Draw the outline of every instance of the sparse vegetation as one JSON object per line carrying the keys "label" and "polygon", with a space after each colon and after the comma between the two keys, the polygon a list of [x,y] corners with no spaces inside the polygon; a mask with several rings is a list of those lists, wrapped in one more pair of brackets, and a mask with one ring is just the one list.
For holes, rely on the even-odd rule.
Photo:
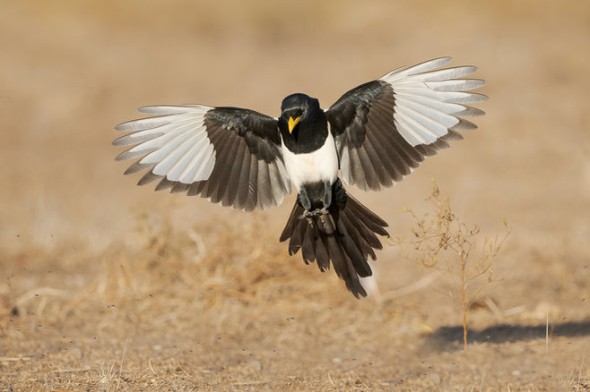
{"label": "sparse vegetation", "polygon": [[[440,1],[319,2],[221,1],[0,1],[0,171],[0,391],[405,391],[590,391],[590,226],[587,218],[590,201],[589,129],[590,51],[584,49],[588,40],[590,2]],[[388,221],[391,235],[405,233],[400,206],[410,203],[421,213],[425,178],[435,176],[454,190],[471,192],[463,215],[453,195],[453,207],[465,221],[481,223],[481,239],[500,212],[509,218],[513,232],[497,257],[490,260],[502,283],[486,284],[487,273],[468,284],[470,288],[483,287],[481,294],[470,290],[469,349],[463,353],[459,295],[449,274],[436,268],[445,266],[441,255],[434,269],[401,259],[398,247],[386,245],[373,264],[382,297],[356,301],[332,272],[324,274],[289,255],[277,238],[292,205],[251,214],[230,211],[195,198],[153,192],[120,175],[126,167],[114,161],[113,126],[143,104],[205,103],[249,107],[273,115],[278,114],[277,100],[296,90],[313,94],[327,104],[354,84],[388,71],[390,67],[449,53],[460,63],[476,63],[488,84],[482,92],[490,97],[478,129],[429,160],[405,181],[381,193],[349,190]],[[498,311],[482,306],[490,293]],[[480,254],[472,249],[468,268]],[[149,211],[135,220],[133,211]],[[445,294],[454,292],[457,306]]]}
{"label": "sparse vegetation", "polygon": [[493,271],[493,259],[499,252],[510,232],[508,224],[504,221],[505,233],[491,239],[486,237],[480,240],[480,228],[476,225],[468,225],[453,211],[449,198],[443,195],[433,179],[431,192],[426,200],[433,209],[420,215],[409,208],[404,211],[411,215],[414,221],[410,236],[398,238],[397,242],[402,245],[410,245],[414,252],[413,257],[424,267],[441,271],[450,279],[455,291],[450,293],[451,297],[456,298],[460,308],[463,331],[463,344],[466,351],[468,343],[468,316],[473,300],[486,283],[490,283],[494,280]]}

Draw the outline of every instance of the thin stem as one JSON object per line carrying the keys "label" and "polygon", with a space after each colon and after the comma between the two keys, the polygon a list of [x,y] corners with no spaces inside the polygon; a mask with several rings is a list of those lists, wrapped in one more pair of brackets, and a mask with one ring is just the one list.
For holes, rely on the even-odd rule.
{"label": "thin stem", "polygon": [[468,339],[468,328],[467,324],[468,318],[468,303],[466,289],[466,273],[467,255],[463,250],[461,253],[461,260],[460,283],[460,292],[462,305],[463,327],[463,335],[464,351],[468,350],[467,349]]}

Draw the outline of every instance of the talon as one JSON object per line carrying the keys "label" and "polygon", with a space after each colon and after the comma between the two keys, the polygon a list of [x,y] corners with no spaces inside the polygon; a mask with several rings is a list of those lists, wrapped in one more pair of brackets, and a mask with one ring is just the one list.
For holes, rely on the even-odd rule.
{"label": "talon", "polygon": [[307,220],[309,225],[313,227],[313,217],[317,217],[328,214],[329,212],[326,207],[321,209],[316,209],[312,211],[304,211],[304,213],[298,218],[301,219],[305,219]]}
{"label": "talon", "polygon": [[324,215],[328,214],[329,212],[326,207],[321,209],[316,209],[312,211],[307,211],[307,210],[298,218],[303,219],[305,219],[304,218],[309,220],[313,217],[317,216]]}
{"label": "talon", "polygon": [[312,216],[311,212],[310,212],[306,210],[303,214],[299,216],[299,219],[306,219],[309,225],[312,226],[313,226]]}

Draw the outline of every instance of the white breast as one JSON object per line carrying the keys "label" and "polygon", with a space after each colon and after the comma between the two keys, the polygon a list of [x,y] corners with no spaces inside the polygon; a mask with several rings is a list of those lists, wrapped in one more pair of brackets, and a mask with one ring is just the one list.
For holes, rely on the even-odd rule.
{"label": "white breast", "polygon": [[331,184],[336,180],[338,172],[338,159],[334,139],[330,132],[324,145],[319,149],[313,152],[304,154],[294,154],[282,143],[282,150],[286,168],[290,178],[298,193],[302,184],[324,181],[330,181]]}

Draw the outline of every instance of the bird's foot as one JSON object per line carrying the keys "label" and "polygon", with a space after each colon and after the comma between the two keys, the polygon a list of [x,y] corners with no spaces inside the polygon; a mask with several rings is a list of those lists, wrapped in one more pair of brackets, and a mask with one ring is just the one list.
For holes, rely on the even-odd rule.
{"label": "bird's foot", "polygon": [[329,213],[326,207],[321,209],[316,209],[312,211],[310,211],[306,210],[300,217],[300,219],[307,219],[308,223],[313,226],[313,217],[317,217],[328,214]]}

